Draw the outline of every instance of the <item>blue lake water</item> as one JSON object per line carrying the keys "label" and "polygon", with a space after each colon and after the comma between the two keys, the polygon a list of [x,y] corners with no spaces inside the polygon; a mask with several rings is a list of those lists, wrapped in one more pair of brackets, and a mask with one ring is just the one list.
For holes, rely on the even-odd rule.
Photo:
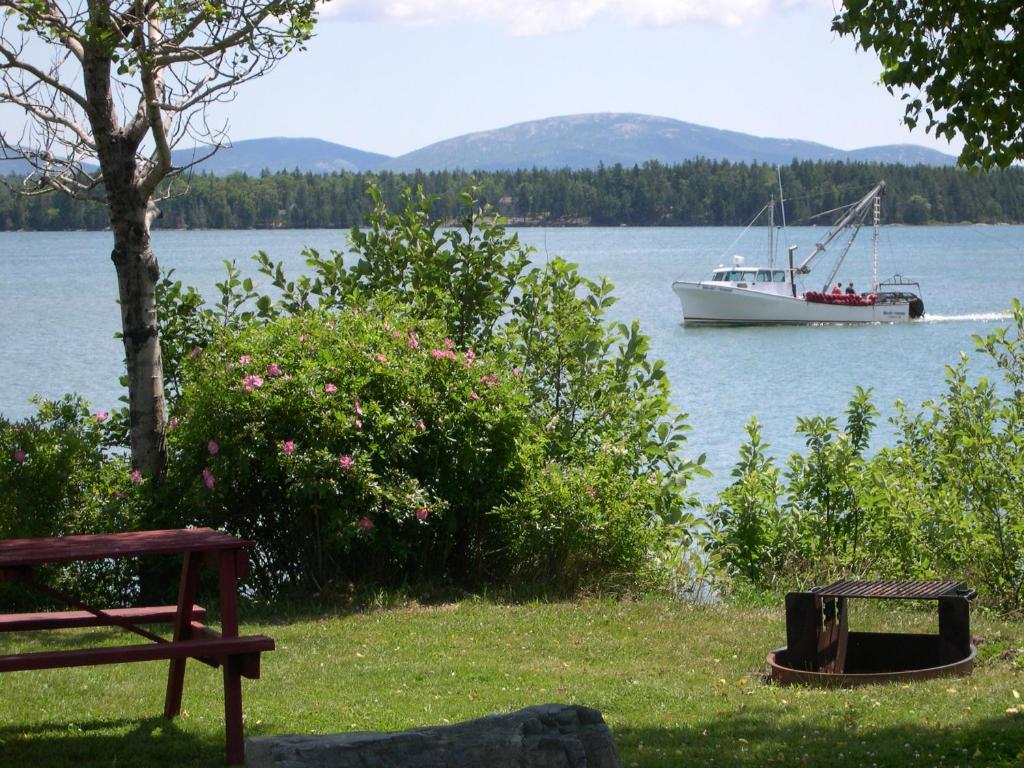
{"label": "blue lake water", "polygon": [[[763,238],[753,231],[736,246],[739,228],[588,228],[519,230],[521,240],[535,248],[537,262],[556,255],[578,263],[587,276],[608,276],[617,287],[613,319],[638,320],[651,337],[654,354],[666,361],[675,405],[690,415],[689,455],[706,454],[714,477],[697,485],[705,496],[726,484],[750,415],[763,423],[765,438],[781,461],[801,444],[793,431],[797,416],[841,415],[856,385],[870,386],[883,417],[892,413],[895,399],[915,405],[942,392],[945,366],[956,362],[961,351],[973,352],[972,334],[986,334],[1005,320],[1011,298],[1024,295],[1024,226],[884,227],[880,239],[880,278],[898,273],[921,282],[927,315],[924,321],[894,325],[791,327],[684,328],[671,283],[676,278],[701,279],[733,252],[746,254],[751,265],[762,260]],[[118,406],[122,348],[113,337],[120,324],[109,233],[0,233],[0,414],[11,420],[32,414],[31,395],[54,397],[66,392],[80,392],[99,410]],[[345,249],[345,232],[321,230],[273,231],[155,231],[154,245],[162,267],[212,298],[214,283],[224,277],[223,259],[235,259],[249,273],[249,257],[261,248],[297,275],[303,268],[302,248]],[[869,237],[861,237],[836,277],[864,289],[871,285]],[[786,238],[806,254],[823,229],[791,227]],[[806,289],[821,289],[834,258],[826,253],[805,282]],[[876,447],[892,438],[884,425],[876,434]],[[976,356],[978,375],[991,370]]]}

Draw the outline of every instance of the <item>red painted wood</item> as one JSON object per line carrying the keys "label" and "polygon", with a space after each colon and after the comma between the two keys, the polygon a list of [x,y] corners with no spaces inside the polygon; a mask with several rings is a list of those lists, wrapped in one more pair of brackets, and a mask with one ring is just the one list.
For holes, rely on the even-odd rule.
{"label": "red painted wood", "polygon": [[79,560],[158,555],[250,548],[255,543],[207,528],[182,529],[128,532],[112,534],[71,536],[33,539],[12,539],[0,540],[0,569]]}
{"label": "red painted wood", "polygon": [[240,765],[244,763],[243,727],[242,718],[241,679],[240,658],[236,656],[231,656],[226,659],[223,669],[225,716],[225,741],[226,763],[230,765]]}
{"label": "red painted wood", "polygon": [[238,560],[235,552],[223,551],[220,553],[219,574],[219,595],[221,615],[221,634],[226,637],[238,636],[237,607],[237,576]]}
{"label": "red painted wood", "polygon": [[98,665],[125,662],[139,662],[203,656],[225,657],[270,651],[275,647],[273,639],[262,635],[239,637],[182,641],[174,643],[150,644],[31,653],[0,656],[0,672],[21,671]]}
{"label": "red painted wood", "polygon": [[[86,611],[53,611],[47,612],[0,615],[0,631],[28,631],[107,626],[100,618]],[[103,609],[104,613],[122,620],[140,624],[173,623],[176,615],[177,606]],[[194,604],[191,610],[192,620],[203,621],[206,616],[206,609]]]}
{"label": "red painted wood", "polygon": [[[243,763],[241,677],[259,678],[261,652],[274,650],[274,640],[264,636],[238,637],[237,602],[237,581],[248,572],[247,549],[255,544],[208,528],[132,532],[119,534],[0,540],[0,579],[17,579],[82,610],[43,614],[0,615],[0,630],[116,625],[158,641],[150,644],[0,656],[0,672],[34,670],[130,662],[170,660],[164,715],[171,718],[180,711],[185,667],[188,657],[223,668],[225,705],[225,747],[228,764]],[[176,607],[97,610],[36,582],[32,577],[32,566],[81,560],[175,554],[184,555]],[[202,625],[206,612],[194,604],[200,566],[205,563],[217,567],[222,636]],[[174,624],[174,638],[168,641],[135,625],[160,621]]]}
{"label": "red painted wood", "polygon": [[[177,604],[178,610],[174,625],[172,643],[192,639],[191,626],[191,619],[185,607],[194,604],[198,587],[199,570],[202,559],[197,553],[185,552],[183,556]],[[180,713],[187,656],[170,660],[165,697],[164,717],[170,719]]]}

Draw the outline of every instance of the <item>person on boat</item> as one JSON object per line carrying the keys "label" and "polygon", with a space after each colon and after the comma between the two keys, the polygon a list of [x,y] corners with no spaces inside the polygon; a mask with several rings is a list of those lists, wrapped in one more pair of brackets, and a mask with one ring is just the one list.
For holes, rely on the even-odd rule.
{"label": "person on boat", "polygon": [[853,282],[850,282],[845,290],[845,293],[848,294],[854,295],[857,293],[856,292],[852,283]]}
{"label": "person on boat", "polygon": [[842,286],[841,282],[836,284],[832,290],[832,295],[842,295]]}

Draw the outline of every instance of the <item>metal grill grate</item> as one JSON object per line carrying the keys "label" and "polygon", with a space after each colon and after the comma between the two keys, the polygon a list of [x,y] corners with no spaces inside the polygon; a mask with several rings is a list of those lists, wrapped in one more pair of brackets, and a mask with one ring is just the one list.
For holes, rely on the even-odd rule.
{"label": "metal grill grate", "polygon": [[959,596],[971,598],[974,591],[967,588],[965,582],[959,581],[871,580],[839,580],[827,585],[814,587],[809,592],[821,597],[897,599],[937,599],[943,597]]}

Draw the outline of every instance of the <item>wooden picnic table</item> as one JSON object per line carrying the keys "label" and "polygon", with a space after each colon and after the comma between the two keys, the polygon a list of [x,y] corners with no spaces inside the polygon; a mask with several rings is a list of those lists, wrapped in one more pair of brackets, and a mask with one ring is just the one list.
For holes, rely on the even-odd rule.
{"label": "wooden picnic table", "polygon": [[[29,631],[100,626],[119,627],[147,639],[149,643],[58,651],[0,655],[0,672],[5,672],[158,660],[170,660],[163,715],[169,719],[180,713],[186,660],[192,658],[223,670],[226,762],[231,765],[244,762],[242,723],[241,677],[254,679],[260,676],[260,653],[274,649],[274,640],[262,635],[238,636],[237,581],[248,573],[247,551],[254,543],[206,527],[47,538],[0,540],[0,579],[17,581],[68,606],[71,610],[21,614],[0,614],[0,631]],[[155,556],[181,556],[182,564],[177,603],[171,606],[102,609],[89,606],[38,581],[34,572],[40,566],[86,560]],[[195,604],[201,567],[205,564],[217,568],[221,625],[219,633],[205,625],[206,610]],[[162,623],[173,625],[173,636],[168,639],[141,626]]]}

